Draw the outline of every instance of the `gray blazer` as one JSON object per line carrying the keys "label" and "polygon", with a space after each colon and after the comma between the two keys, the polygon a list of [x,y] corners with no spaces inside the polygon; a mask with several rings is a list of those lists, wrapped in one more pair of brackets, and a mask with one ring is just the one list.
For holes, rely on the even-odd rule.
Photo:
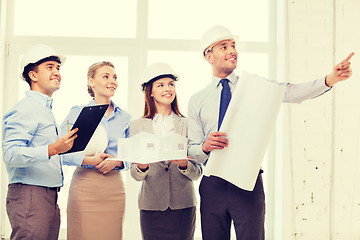
{"label": "gray blazer", "polygon": [[[132,164],[130,172],[133,178],[138,181],[142,181],[142,186],[139,194],[138,203],[139,209],[144,210],[152,210],[163,211],[170,207],[172,210],[186,208],[196,206],[196,199],[194,187],[192,181],[198,179],[202,173],[202,165],[189,161],[187,170],[180,170],[177,165],[170,162],[167,166],[165,162],[150,163],[148,171],[143,172],[138,169],[136,164]],[[153,133],[152,119],[142,118],[130,122],[130,137],[142,131]],[[187,136],[187,119],[175,115],[175,132],[184,136]]]}

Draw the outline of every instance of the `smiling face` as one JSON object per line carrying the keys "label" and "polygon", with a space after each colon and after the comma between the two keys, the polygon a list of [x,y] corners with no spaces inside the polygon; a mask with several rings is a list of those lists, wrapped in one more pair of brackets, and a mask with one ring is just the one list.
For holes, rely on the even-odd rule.
{"label": "smiling face", "polygon": [[212,47],[212,50],[207,53],[205,57],[210,64],[212,64],[213,74],[215,76],[220,78],[224,78],[233,72],[237,65],[237,58],[238,54],[236,48],[235,41],[233,40],[223,40],[215,45],[216,46]]}
{"label": "smiling face", "polygon": [[156,108],[159,108],[160,105],[165,106],[171,107],[171,103],[174,101],[176,94],[175,84],[173,79],[171,78],[162,78],[153,82],[152,85],[151,97],[153,98]]}
{"label": "smiling face", "polygon": [[61,78],[60,71],[59,73],[60,68],[60,64],[58,62],[54,61],[47,61],[38,65],[35,70],[28,73],[31,80],[31,88],[32,90],[40,92],[51,97],[54,92],[60,88]]}
{"label": "smiling face", "polygon": [[97,99],[110,99],[115,93],[118,86],[117,80],[117,76],[114,68],[110,66],[105,65],[97,69],[93,77],[88,79],[88,83],[94,93],[94,97]]}

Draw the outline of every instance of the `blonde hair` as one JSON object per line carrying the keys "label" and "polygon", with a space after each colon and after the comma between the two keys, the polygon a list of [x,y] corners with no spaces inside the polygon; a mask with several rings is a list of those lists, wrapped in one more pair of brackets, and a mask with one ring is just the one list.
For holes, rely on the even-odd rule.
{"label": "blonde hair", "polygon": [[[97,70],[102,67],[105,66],[109,66],[115,69],[114,64],[108,61],[103,61],[101,62],[97,62],[93,64],[89,67],[87,75],[87,79],[89,80],[89,79],[94,77]],[[95,97],[94,93],[90,85],[88,83],[87,85],[88,93],[89,93],[91,97]]]}

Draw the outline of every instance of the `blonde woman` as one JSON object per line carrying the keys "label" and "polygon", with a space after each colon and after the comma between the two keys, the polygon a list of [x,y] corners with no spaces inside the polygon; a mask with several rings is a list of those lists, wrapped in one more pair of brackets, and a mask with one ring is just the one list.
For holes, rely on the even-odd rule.
{"label": "blonde woman", "polygon": [[[139,196],[138,203],[140,210],[140,218],[142,235],[144,240],[167,240],[171,239],[192,240],[194,236],[196,211],[196,200],[194,188],[192,181],[198,179],[202,173],[202,166],[187,159],[181,160],[171,160],[147,164],[131,164],[131,174],[134,179],[143,182]],[[175,85],[176,77],[171,67],[164,63],[155,63],[147,68],[144,81],[143,88],[145,95],[145,104],[144,115],[139,119],[131,122],[130,131],[130,136],[134,135],[142,131],[151,132],[161,137],[174,132],[187,137],[187,121],[179,110],[177,101]]]}
{"label": "blonde woman", "polygon": [[[92,137],[84,153],[72,153],[71,161],[63,163],[69,165],[74,165],[78,166],[74,172],[69,191],[67,214],[67,240],[81,240],[106,239],[104,240],[122,239],[122,226],[125,204],[125,195],[124,184],[119,170],[128,170],[129,164],[126,162],[110,160],[111,156],[117,156],[117,139],[127,137],[129,125],[130,116],[127,112],[120,109],[111,99],[114,95],[118,86],[117,77],[113,63],[108,62],[99,62],[90,66],[88,72],[88,92],[93,99],[85,106],[101,104],[110,104],[100,123],[95,133],[96,139]],[[84,106],[74,106],[62,124],[62,133],[67,132],[67,121],[69,121],[71,127]]]}

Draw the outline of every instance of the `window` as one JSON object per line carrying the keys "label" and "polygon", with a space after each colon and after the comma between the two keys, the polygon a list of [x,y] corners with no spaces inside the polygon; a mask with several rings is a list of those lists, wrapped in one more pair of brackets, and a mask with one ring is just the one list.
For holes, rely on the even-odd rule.
{"label": "window", "polygon": [[[200,39],[202,32],[206,29],[213,25],[221,25],[229,27],[235,33],[239,35],[240,41],[253,41],[264,42],[268,41],[269,26],[268,22],[269,16],[269,0],[256,0],[245,2],[236,0],[216,1],[218,0],[199,1],[185,0],[179,1],[153,0],[149,2],[149,38],[158,39]],[[255,28],[259,31],[254,31]]]}
{"label": "window", "polygon": [[54,0],[34,0],[30,1],[24,0],[14,0],[14,35],[23,36],[42,36],[65,37],[84,37],[107,38],[136,38],[136,17],[137,1],[132,1],[120,0],[116,1],[110,0],[104,0],[94,3],[84,0],[62,0],[61,2]]}
{"label": "window", "polygon": [[[208,63],[202,58],[199,39],[204,31],[212,25],[223,25],[231,29],[234,34],[239,36],[239,43],[237,47],[239,53],[237,73],[243,70],[272,79],[276,78],[275,52],[276,44],[276,25],[275,0],[257,0],[249,1],[227,0],[223,1],[207,0],[190,1],[144,0],[131,1],[121,0],[104,0],[100,2],[94,2],[82,0],[65,0],[61,1],[47,0],[8,0],[6,25],[7,29],[7,42],[9,49],[5,79],[10,79],[4,83],[5,89],[19,89],[17,91],[7,94],[4,100],[5,111],[24,95],[29,86],[19,79],[18,71],[21,54],[30,46],[36,43],[48,44],[67,57],[65,64],[61,67],[62,79],[61,89],[54,94],[54,114],[59,124],[63,121],[71,106],[86,104],[90,99],[86,89],[86,75],[88,67],[94,62],[106,60],[115,63],[119,81],[119,87],[113,100],[122,108],[130,112],[133,120],[140,117],[143,109],[143,95],[141,91],[142,73],[146,66],[154,62],[163,61],[170,64],[179,76],[179,81],[175,83],[181,112],[186,116],[189,97],[204,87],[211,79],[211,69]],[[137,200],[140,183],[133,181],[128,173],[123,173],[126,183],[127,196],[124,235],[124,239],[140,239],[140,231]],[[60,193],[59,202],[63,217],[61,227],[60,239],[66,239],[66,210],[67,194],[73,168],[65,166],[65,186]],[[267,181],[265,173],[264,178],[267,199],[267,238],[272,239],[272,193],[273,189],[265,184],[273,184],[272,180]],[[198,214],[196,226],[195,239],[201,239],[200,217]],[[267,154],[264,171],[274,160],[272,154]],[[10,227],[6,222],[5,227],[5,237],[9,237]],[[6,219],[6,213],[3,209],[0,216]],[[2,184],[2,192],[6,192],[6,184]],[[198,188],[199,180],[194,187]],[[3,168],[2,173],[7,171]]]}

